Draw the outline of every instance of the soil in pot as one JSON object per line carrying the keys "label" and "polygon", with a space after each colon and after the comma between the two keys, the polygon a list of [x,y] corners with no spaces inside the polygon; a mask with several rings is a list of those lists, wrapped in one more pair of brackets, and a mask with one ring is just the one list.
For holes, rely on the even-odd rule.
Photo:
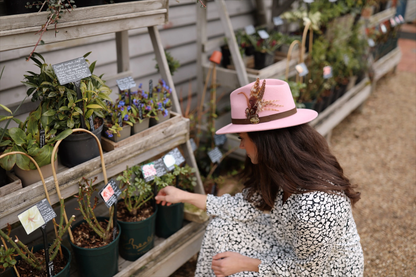
{"label": "soil in pot", "polygon": [[[74,244],[79,247],[86,248],[96,248],[103,247],[107,245],[112,242],[112,239],[108,242],[103,241],[90,227],[85,221],[73,228]],[[107,222],[101,221],[100,224],[104,229],[107,227]]]}
{"label": "soil in pot", "polygon": [[[61,245],[62,251],[64,255],[62,259],[59,254],[58,254],[53,261],[54,269],[55,276],[64,277],[70,277],[70,271],[69,269],[71,261],[70,253],[68,249]],[[20,260],[16,266],[19,273],[20,277],[47,277],[46,267],[43,271],[35,269],[29,264],[25,260]],[[39,245],[34,247],[34,254],[39,260],[44,262],[45,254],[43,247],[43,245]]]}
{"label": "soil in pot", "polygon": [[[94,137],[87,133],[83,132],[74,133],[69,136],[62,141],[59,147],[59,154],[60,160],[63,165],[67,167],[73,167],[96,157],[100,155],[97,143]],[[100,118],[94,118],[94,131],[92,131],[99,141],[101,140],[101,134],[103,127],[103,120]]]}
{"label": "soil in pot", "polygon": [[124,202],[118,202],[117,216],[118,222],[122,229],[122,234],[120,240],[119,248],[120,256],[129,261],[134,261],[142,256],[154,247],[155,221],[157,213],[157,205],[155,211],[149,201],[143,205],[136,215],[131,214],[127,209]]}

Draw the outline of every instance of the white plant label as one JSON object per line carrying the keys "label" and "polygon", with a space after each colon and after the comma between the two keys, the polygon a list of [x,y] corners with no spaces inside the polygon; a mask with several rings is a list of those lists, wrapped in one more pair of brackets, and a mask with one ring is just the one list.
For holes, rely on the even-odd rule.
{"label": "white plant label", "polygon": [[255,27],[253,25],[249,25],[245,27],[245,31],[247,35],[251,35],[255,33]]}

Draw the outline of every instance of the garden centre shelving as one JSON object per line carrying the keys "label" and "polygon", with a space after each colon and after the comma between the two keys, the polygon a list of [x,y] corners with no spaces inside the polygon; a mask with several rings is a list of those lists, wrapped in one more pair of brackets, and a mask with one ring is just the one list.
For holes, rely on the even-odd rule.
{"label": "garden centre shelving", "polygon": [[[157,125],[149,129],[146,136],[104,154],[107,175],[111,177],[123,171],[126,167],[141,163],[176,147],[181,148],[186,160],[192,167],[197,168],[196,163],[189,140],[189,119],[182,117],[178,99],[166,59],[157,26],[165,23],[168,18],[168,0],[148,0],[73,9],[71,13],[63,15],[57,27],[59,32],[56,36],[53,31],[46,32],[42,38],[46,43],[50,43],[110,33],[116,33],[116,45],[118,74],[107,81],[112,82],[118,79],[131,75],[128,48],[128,29],[147,28],[150,36],[162,77],[172,90],[173,111],[171,116],[162,127]],[[175,270],[199,250],[206,224],[192,222],[187,224],[179,231],[166,240],[158,239],[155,248],[151,250],[144,256],[134,262],[126,262],[121,257],[118,276],[129,276],[137,274],[141,276],[167,276]],[[35,45],[38,39],[35,34],[45,22],[48,12],[30,14],[5,16],[0,17],[0,52]],[[18,221],[17,215],[45,197],[41,181],[4,196],[0,202],[0,228]],[[62,197],[66,199],[78,193],[78,183],[82,177],[91,178],[97,177],[97,183],[104,180],[99,156],[72,168],[61,167],[57,175]],[[58,203],[58,198],[54,185],[53,176],[45,179],[52,203]],[[196,192],[204,193],[202,184],[198,171]]]}

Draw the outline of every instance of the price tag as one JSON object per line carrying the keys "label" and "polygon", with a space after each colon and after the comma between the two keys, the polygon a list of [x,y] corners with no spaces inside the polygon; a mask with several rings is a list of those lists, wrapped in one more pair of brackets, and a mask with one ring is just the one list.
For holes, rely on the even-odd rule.
{"label": "price tag", "polygon": [[216,146],[218,146],[222,145],[226,142],[227,138],[226,135],[222,134],[223,135],[214,135],[214,141]]}
{"label": "price tag", "polygon": [[159,159],[154,162],[157,174],[155,174],[159,177],[160,177],[166,174],[167,172],[164,162],[163,158]]}
{"label": "price tag", "polygon": [[163,157],[163,160],[165,165],[168,170],[168,171],[172,171],[174,168],[174,166],[175,164],[179,166],[183,163],[185,162],[185,160],[178,148],[175,148]]}
{"label": "price tag", "polygon": [[333,77],[332,68],[331,66],[325,66],[323,69],[323,77],[324,79],[328,79],[332,77]]}
{"label": "price tag", "polygon": [[93,118],[91,115],[89,118],[90,130],[93,131],[95,130],[94,125]]}
{"label": "price tag", "polygon": [[115,181],[113,180],[114,179],[110,180],[108,184],[99,191],[99,195],[101,196],[105,203],[108,208],[109,208],[117,202],[117,199],[120,194],[121,194],[121,190],[118,187]]}
{"label": "price tag", "polygon": [[56,214],[50,205],[46,198],[42,200],[27,210],[18,215],[19,220],[24,228],[28,235],[40,227],[46,225],[46,223],[56,217]]}
{"label": "price tag", "polygon": [[396,22],[394,18],[390,18],[390,24],[393,28],[394,27],[396,26]]}
{"label": "price tag", "polygon": [[52,66],[60,84],[60,85],[64,85],[73,82],[78,81],[84,78],[91,76],[91,71],[90,73],[89,67],[84,57],[80,57],[75,59],[60,63],[53,65]]}
{"label": "price tag", "polygon": [[43,147],[45,144],[45,130],[41,129],[39,135],[39,144],[40,148],[44,148]]}
{"label": "price tag", "polygon": [[306,63],[302,63],[297,65],[296,64],[295,68],[298,72],[300,77],[302,77],[308,74],[309,71],[308,70],[305,64]]}
{"label": "price tag", "polygon": [[257,32],[259,36],[263,39],[265,39],[269,38],[269,34],[264,30],[260,30]]}
{"label": "price tag", "polygon": [[374,47],[375,45],[375,43],[373,39],[371,38],[369,38],[368,41],[368,43],[370,47]]}
{"label": "price tag", "polygon": [[382,33],[386,33],[387,31],[387,29],[385,25],[384,24],[380,24],[380,28],[382,32]]}
{"label": "price tag", "polygon": [[127,90],[137,86],[133,78],[131,77],[127,77],[125,78],[124,78],[116,80],[117,85],[121,92],[122,91]]}
{"label": "price tag", "polygon": [[218,147],[215,147],[215,148],[209,151],[208,154],[209,157],[212,163],[218,163],[220,162],[222,158],[222,154]]}
{"label": "price tag", "polygon": [[153,96],[153,82],[151,78],[149,81],[149,98],[152,98]]}
{"label": "price tag", "polygon": [[191,146],[192,150],[192,151],[196,151],[197,147],[197,146],[193,138],[191,138],[190,141]]}
{"label": "price tag", "polygon": [[255,27],[253,25],[249,25],[245,27],[245,31],[247,35],[251,35],[255,33],[256,31],[255,32]]}
{"label": "price tag", "polygon": [[157,171],[154,162],[150,162],[152,163],[146,164],[141,167],[142,173],[146,182],[150,182],[151,181],[155,179],[153,178],[157,175]]}
{"label": "price tag", "polygon": [[283,21],[281,17],[277,16],[278,17],[274,17],[273,20],[274,25],[277,26],[283,25],[284,22]]}

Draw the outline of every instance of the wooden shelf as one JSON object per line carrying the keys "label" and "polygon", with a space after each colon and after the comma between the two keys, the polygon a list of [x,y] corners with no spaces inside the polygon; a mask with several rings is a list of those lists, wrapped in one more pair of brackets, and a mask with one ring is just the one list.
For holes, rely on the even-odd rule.
{"label": "wooden shelf", "polygon": [[373,15],[368,18],[365,18],[367,25],[367,27],[374,27],[374,26],[383,22],[395,16],[396,12],[396,7],[392,7],[390,8],[385,10],[381,12],[377,13]]}
{"label": "wooden shelf", "polygon": [[[99,35],[164,24],[168,18],[168,0],[147,0],[145,1],[135,1],[115,4],[81,8],[77,8],[70,12],[64,14],[57,25],[57,29],[59,32],[56,36],[52,26],[42,37],[45,43],[51,43]],[[48,12],[33,13],[17,15],[5,16],[0,17],[0,51],[4,51],[14,49],[32,46],[36,44],[39,38],[35,33],[40,30],[42,25],[46,22]]]}
{"label": "wooden shelf", "polygon": [[372,81],[375,82],[377,81],[386,74],[395,68],[399,63],[401,59],[402,55],[402,54],[399,47],[396,47],[396,48],[375,62],[372,66],[372,70],[373,72],[372,77]]}

